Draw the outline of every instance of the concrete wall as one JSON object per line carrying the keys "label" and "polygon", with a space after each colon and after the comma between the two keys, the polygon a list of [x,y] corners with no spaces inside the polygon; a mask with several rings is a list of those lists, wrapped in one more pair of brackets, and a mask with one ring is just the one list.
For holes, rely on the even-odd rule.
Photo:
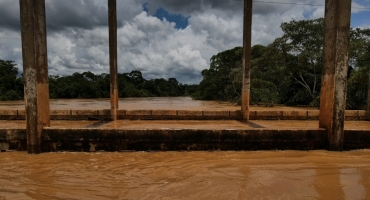
{"label": "concrete wall", "polygon": [[[44,152],[55,151],[81,151],[85,152],[104,151],[183,151],[206,150],[301,150],[326,149],[327,141],[326,132],[324,129],[300,130],[263,130],[259,129],[247,130],[201,130],[191,129],[169,130],[142,130],[88,129],[70,129],[66,128],[60,129],[50,128],[46,128],[45,131],[42,149]],[[0,150],[4,151],[13,150],[25,151],[27,149],[25,129],[4,129],[0,131]],[[344,150],[370,148],[370,130],[345,130],[344,139]]]}
{"label": "concrete wall", "polygon": [[[195,120],[226,119],[242,119],[242,114],[240,110],[228,111],[211,111],[189,110],[117,110],[117,119],[178,119]],[[249,111],[249,116],[251,120],[317,120],[319,117],[319,110],[302,110],[300,111]],[[104,110],[50,110],[51,119],[56,120],[86,119],[95,120],[111,120],[111,110],[108,109]],[[370,120],[370,111],[360,110],[349,110],[345,111],[345,120]],[[25,110],[0,110],[0,119],[11,120],[21,120],[25,119]]]}

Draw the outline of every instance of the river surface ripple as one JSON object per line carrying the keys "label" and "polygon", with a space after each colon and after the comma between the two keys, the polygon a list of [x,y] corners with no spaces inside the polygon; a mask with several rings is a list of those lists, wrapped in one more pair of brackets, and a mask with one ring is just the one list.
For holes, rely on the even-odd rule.
{"label": "river surface ripple", "polygon": [[110,153],[106,152],[88,153],[46,153],[39,155],[30,155],[25,152],[10,152],[0,153],[0,199],[118,199],[263,199],[370,199],[370,150],[360,150],[345,152],[309,151],[273,151],[235,152],[229,151],[217,152],[118,152]]}

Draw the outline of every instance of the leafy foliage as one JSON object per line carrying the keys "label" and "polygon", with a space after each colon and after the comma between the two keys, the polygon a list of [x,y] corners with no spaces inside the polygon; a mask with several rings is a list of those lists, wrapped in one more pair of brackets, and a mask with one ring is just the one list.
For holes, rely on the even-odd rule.
{"label": "leafy foliage", "polygon": [[370,51],[370,29],[356,29],[351,32],[350,55],[350,72],[348,81],[347,98],[347,109],[366,109],[367,101],[368,87],[370,87]]}
{"label": "leafy foliage", "polygon": [[15,100],[22,99],[24,95],[23,90],[23,80],[21,76],[17,78],[18,70],[15,66],[14,62],[12,61],[5,61],[0,59],[0,100]]}
{"label": "leafy foliage", "polygon": [[221,52],[211,58],[210,68],[202,71],[203,79],[199,84],[198,91],[191,96],[195,99],[204,100],[234,100],[240,98],[240,91],[241,91],[239,82],[241,80],[235,80],[237,77],[234,75],[240,74],[240,70],[242,65],[243,47],[234,47],[236,48],[222,52]]}
{"label": "leafy foliage", "polygon": [[[251,52],[251,103],[259,105],[263,104],[271,106],[276,103],[290,105],[304,105],[319,106],[319,102],[321,83],[321,76],[323,64],[323,50],[324,18],[311,20],[291,21],[286,23],[282,23],[281,27],[284,33],[282,37],[275,39],[274,42],[267,46],[257,45],[253,46]],[[203,79],[199,86],[198,91],[192,96],[197,99],[204,99],[227,100],[240,103],[240,98],[242,70],[241,66],[243,50],[241,46],[236,48],[224,51],[212,57],[209,69],[202,71]],[[370,54],[370,29],[354,29],[350,31],[349,73],[347,99],[347,109],[363,109],[366,107]]]}

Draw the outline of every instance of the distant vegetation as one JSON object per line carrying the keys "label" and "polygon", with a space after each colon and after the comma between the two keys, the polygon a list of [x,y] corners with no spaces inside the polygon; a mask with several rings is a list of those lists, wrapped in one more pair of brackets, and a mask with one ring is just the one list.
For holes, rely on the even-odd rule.
{"label": "distant vegetation", "polygon": [[[90,72],[84,72],[82,73],[75,73],[70,76],[49,76],[50,98],[110,98],[110,74],[104,74],[96,75]],[[170,78],[167,80],[162,78],[149,80],[144,79],[141,72],[135,70],[129,73],[118,73],[118,83],[119,97],[153,97],[190,96],[197,86],[195,85],[180,84],[175,78]]]}
{"label": "distant vegetation", "polygon": [[[84,72],[82,73],[75,73],[70,76],[49,76],[49,86],[50,98],[110,98],[110,81],[109,74],[103,74],[97,75],[90,72]],[[180,84],[175,78],[170,78],[167,80],[162,78],[150,80],[143,79],[141,71],[133,71],[130,73],[126,73],[118,74],[119,97],[150,97],[185,96],[189,96],[194,92],[197,85]],[[0,59],[0,100],[18,100],[23,99],[24,94],[23,83],[23,76],[17,77],[18,71],[13,61],[5,61]]]}
{"label": "distant vegetation", "polygon": [[[321,82],[321,74],[323,66],[323,48],[324,20],[322,18],[313,20],[292,21],[287,23],[282,23],[281,27],[284,33],[282,37],[278,38],[271,44],[267,46],[259,45],[252,46],[251,77],[251,104],[258,104],[271,105],[275,104],[296,105],[304,105],[319,106],[319,102]],[[240,103],[241,96],[242,76],[242,69],[243,47],[235,47],[235,48],[221,52],[211,58],[210,68],[202,71],[203,79],[199,85],[198,89],[191,97],[202,100],[225,100]],[[350,43],[348,80],[347,103],[347,109],[365,109],[367,98],[368,76],[370,69],[370,29],[352,29],[350,33]]]}

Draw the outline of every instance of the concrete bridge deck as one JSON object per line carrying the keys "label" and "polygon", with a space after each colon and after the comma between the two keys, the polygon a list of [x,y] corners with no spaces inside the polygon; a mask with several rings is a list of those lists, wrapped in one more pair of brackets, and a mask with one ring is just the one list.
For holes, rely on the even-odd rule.
{"label": "concrete bridge deck", "polygon": [[[133,150],[140,151],[152,150],[157,151],[183,150],[187,151],[192,150],[262,150],[285,149],[301,150],[326,149],[327,141],[326,129],[318,128],[318,121],[284,120],[253,120],[248,123],[243,123],[236,120],[129,120],[107,121],[94,121],[80,120],[76,121],[52,120],[51,126],[44,129],[43,151],[129,151]],[[4,151],[9,150],[27,150],[25,124],[25,120],[0,120],[0,149]],[[370,121],[345,121],[344,150],[356,149],[370,148]]]}

